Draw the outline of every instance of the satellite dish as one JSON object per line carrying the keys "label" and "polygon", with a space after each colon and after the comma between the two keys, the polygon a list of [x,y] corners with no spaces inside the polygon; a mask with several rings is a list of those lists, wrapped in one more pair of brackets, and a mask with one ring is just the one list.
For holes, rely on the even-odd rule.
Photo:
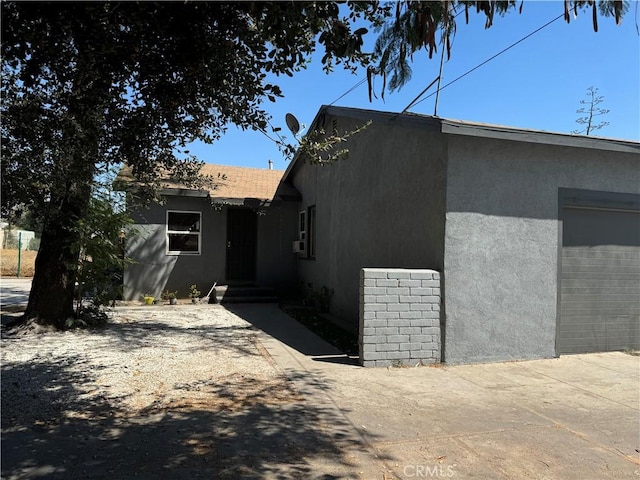
{"label": "satellite dish", "polygon": [[291,132],[296,136],[300,129],[300,125],[298,121],[294,115],[290,113],[287,113],[285,117],[286,123]]}

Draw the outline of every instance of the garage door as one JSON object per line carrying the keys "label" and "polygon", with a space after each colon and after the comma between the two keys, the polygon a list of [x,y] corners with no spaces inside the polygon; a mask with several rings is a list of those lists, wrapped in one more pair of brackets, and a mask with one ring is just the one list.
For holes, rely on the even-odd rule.
{"label": "garage door", "polygon": [[562,210],[562,233],[559,320],[556,345],[558,354],[611,351],[640,348],[640,212],[634,209],[625,210],[621,209],[577,207],[565,206]]}

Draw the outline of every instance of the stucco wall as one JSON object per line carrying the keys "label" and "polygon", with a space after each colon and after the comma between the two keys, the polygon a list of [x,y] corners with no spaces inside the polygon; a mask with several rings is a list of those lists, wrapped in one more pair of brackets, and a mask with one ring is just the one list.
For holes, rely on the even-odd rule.
{"label": "stucco wall", "polygon": [[296,256],[292,252],[292,243],[298,236],[297,224],[298,212],[298,202],[279,202],[264,210],[258,217],[257,262],[256,272],[257,276],[256,280],[259,285],[275,288],[281,295],[288,296],[297,288]]}
{"label": "stucco wall", "polygon": [[640,193],[640,170],[637,155],[626,153],[614,153],[597,150],[453,135],[448,135],[449,158],[446,202],[447,206],[444,267],[446,324],[443,356],[446,363],[463,363],[547,357],[555,357],[555,341],[558,282],[558,191],[560,187],[630,193]]}
{"label": "stucco wall", "polygon": [[[187,197],[169,197],[165,205],[153,205],[148,209],[138,212],[132,212],[135,233],[127,236],[127,254],[137,262],[125,270],[124,286],[124,299],[129,300],[139,299],[141,294],[147,292],[159,295],[163,290],[178,291],[179,296],[186,297],[190,285],[196,283],[204,296],[216,280],[225,284],[227,220],[227,208],[214,209],[207,198]],[[287,291],[295,287],[297,278],[295,258],[291,251],[291,242],[296,238],[295,219],[297,209],[295,204],[281,203],[264,210],[258,217],[258,227],[256,271],[256,280],[259,285],[273,287],[281,291]],[[202,242],[200,255],[166,255],[166,210],[202,211]]]}
{"label": "stucco wall", "polygon": [[[298,259],[301,283],[307,288],[319,290],[324,286],[334,290],[330,311],[344,321],[343,326],[357,333],[358,325],[359,270],[364,267],[423,268],[441,269],[443,260],[444,208],[444,146],[439,136],[425,127],[420,128],[387,120],[370,126],[362,132],[350,138],[346,146],[350,151],[349,157],[327,166],[299,164],[293,172],[293,184],[303,195],[300,210],[316,204],[316,259]],[[362,125],[366,120],[340,118],[336,125],[340,133]],[[334,119],[328,114],[323,125],[327,130],[332,128]]]}
{"label": "stucco wall", "polygon": [[[191,197],[169,197],[165,205],[151,205],[149,209],[133,213],[134,225],[134,233],[127,235],[126,243],[127,253],[136,263],[128,267],[125,271],[124,282],[125,300],[138,300],[140,295],[146,292],[158,295],[164,290],[177,291],[180,297],[187,297],[190,285],[196,283],[204,296],[218,276],[224,277],[226,237],[226,210],[217,211],[211,208],[208,199]],[[166,255],[166,210],[202,211],[202,242],[200,255]]]}

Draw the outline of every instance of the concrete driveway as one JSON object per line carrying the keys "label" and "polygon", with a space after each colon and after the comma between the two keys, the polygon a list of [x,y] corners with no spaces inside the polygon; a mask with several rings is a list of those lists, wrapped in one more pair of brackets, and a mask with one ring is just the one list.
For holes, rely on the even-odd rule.
{"label": "concrete driveway", "polygon": [[337,424],[350,426],[345,434],[353,438],[356,461],[361,465],[360,478],[391,479],[436,478],[485,479],[606,479],[640,478],[640,357],[622,353],[610,353],[566,356],[556,359],[462,366],[377,369],[363,369],[271,305],[236,305],[232,310],[261,330],[260,340],[273,359],[306,397],[334,411]]}
{"label": "concrete driveway", "polygon": [[24,304],[25,306],[27,304],[31,287],[32,279],[28,278],[2,277],[0,280],[0,305],[4,308],[11,305],[12,306]]}

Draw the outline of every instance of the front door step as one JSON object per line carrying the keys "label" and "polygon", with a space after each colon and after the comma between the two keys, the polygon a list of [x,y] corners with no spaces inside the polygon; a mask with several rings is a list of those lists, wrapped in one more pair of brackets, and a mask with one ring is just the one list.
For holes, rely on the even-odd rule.
{"label": "front door step", "polygon": [[[247,284],[230,284],[228,285],[217,285],[215,289],[215,298],[218,303],[274,303],[278,302],[278,298],[274,290],[271,288]],[[211,298],[211,302],[214,297],[213,292]]]}

